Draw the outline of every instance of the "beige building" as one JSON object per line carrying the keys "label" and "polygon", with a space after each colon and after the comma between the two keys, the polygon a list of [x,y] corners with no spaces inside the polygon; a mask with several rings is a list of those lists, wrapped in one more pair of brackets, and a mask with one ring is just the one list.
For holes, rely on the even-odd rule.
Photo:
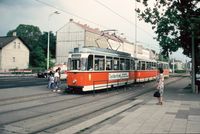
{"label": "beige building", "polygon": [[67,62],[68,53],[74,48],[76,47],[91,46],[99,47],[99,45],[104,48],[108,47],[106,39],[101,37],[101,35],[102,33],[97,29],[90,28],[89,26],[85,24],[85,25],[75,22],[71,19],[70,18],[70,22],[65,25],[57,31],[56,54],[56,63],[58,64]]}
{"label": "beige building", "polygon": [[22,39],[18,37],[14,36],[13,37],[3,36],[5,37],[0,37],[0,70],[6,71],[10,69],[27,69],[29,65],[29,56],[30,54],[29,49]]}
{"label": "beige building", "polygon": [[[144,59],[155,59],[155,53],[153,53],[153,51],[148,49],[144,49],[142,45],[136,45],[135,47],[135,44],[130,42],[124,38],[123,38],[119,36],[115,35],[115,33],[109,34],[109,32],[101,31],[97,28],[92,28],[90,27],[86,24],[81,24],[70,19],[69,23],[68,23],[61,28],[57,31],[56,54],[56,63],[58,64],[62,64],[67,62],[67,59],[69,51],[70,51],[76,47],[92,46],[102,48],[106,48],[129,53],[133,57]],[[136,52],[135,50],[136,47]]]}

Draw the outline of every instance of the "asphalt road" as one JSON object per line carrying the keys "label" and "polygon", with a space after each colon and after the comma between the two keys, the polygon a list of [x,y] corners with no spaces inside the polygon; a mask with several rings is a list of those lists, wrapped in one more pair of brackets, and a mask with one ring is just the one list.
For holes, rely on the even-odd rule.
{"label": "asphalt road", "polygon": [[14,76],[12,77],[0,77],[0,89],[10,88],[17,87],[33,86],[36,85],[34,86],[41,85],[47,85],[48,81],[46,78],[39,78],[32,76],[27,76],[29,77],[23,76]]}
{"label": "asphalt road", "polygon": [[[15,88],[15,92],[9,89],[0,90],[0,99],[1,97],[0,106],[0,134],[23,133],[34,133],[51,134],[65,130],[62,134],[69,133],[82,133],[87,134],[97,130],[97,128],[101,127],[100,123],[104,123],[107,125],[112,124],[116,122],[124,116],[119,114],[129,113],[126,111],[133,111],[135,110],[146,101],[149,101],[152,96],[153,92],[149,91],[155,90],[155,81],[146,83],[134,85],[132,85],[111,90],[107,92],[98,93],[94,95],[93,93],[85,94],[63,93],[55,93],[46,88],[46,86],[32,86],[25,88]],[[170,85],[174,85],[174,82],[179,82],[178,85],[180,85],[188,80],[185,78],[173,77],[165,80],[166,89]],[[47,79],[32,78],[25,78],[21,80],[32,82],[45,80]],[[144,96],[138,101],[137,102],[137,98],[142,95]],[[75,132],[70,128],[76,128]],[[147,93],[150,92],[147,96],[143,93]],[[176,85],[175,89],[180,89]],[[109,122],[109,123],[104,122],[109,120]],[[182,82],[181,79],[185,79]],[[112,117],[117,117],[115,119]],[[110,120],[112,118],[114,120]]]}

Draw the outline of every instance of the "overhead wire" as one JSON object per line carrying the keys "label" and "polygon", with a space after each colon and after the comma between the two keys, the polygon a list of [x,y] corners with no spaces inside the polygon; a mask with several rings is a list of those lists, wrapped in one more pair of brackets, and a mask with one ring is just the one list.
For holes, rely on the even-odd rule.
{"label": "overhead wire", "polygon": [[85,18],[70,12],[63,9],[62,9],[50,4],[40,0],[34,0],[42,4],[55,9],[63,12],[67,14],[69,14],[73,16],[81,19],[91,23],[102,27],[108,29],[108,27],[102,25],[97,23]]}
{"label": "overhead wire", "polygon": [[[94,1],[104,7],[109,10],[113,13],[121,18],[127,22],[131,24],[134,24],[135,26],[135,22],[129,20],[118,13],[103,3],[98,0],[94,0]],[[146,32],[146,34],[152,37],[154,37],[154,36],[144,29],[142,27],[138,26],[137,25],[138,28],[145,32]]]}
{"label": "overhead wire", "polygon": [[[109,28],[103,25],[99,24],[95,22],[80,16],[65,10],[57,7],[53,5],[43,1],[39,0],[34,0],[37,2],[47,6],[63,12],[67,14],[69,14],[73,16],[81,19],[91,23],[102,27],[103,28],[109,29]],[[98,3],[112,12],[116,15],[118,16],[127,22],[131,24],[135,24],[135,23],[129,20],[113,10],[101,2],[97,1],[99,0],[93,0]],[[152,35],[142,28],[141,27],[137,27],[139,28],[143,31],[148,35],[152,37],[153,37]]]}

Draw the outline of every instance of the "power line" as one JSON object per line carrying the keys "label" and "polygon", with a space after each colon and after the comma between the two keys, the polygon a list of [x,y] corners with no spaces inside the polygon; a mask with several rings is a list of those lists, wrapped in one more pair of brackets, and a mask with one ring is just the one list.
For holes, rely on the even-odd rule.
{"label": "power line", "polygon": [[[35,0],[35,1],[44,5],[55,9],[63,12],[67,14],[69,14],[76,17],[91,23],[102,27],[106,29],[110,29],[107,27],[92,21],[80,16],[73,13],[67,11],[63,9],[57,7],[48,3],[44,2],[40,0]],[[125,20],[129,23],[133,24],[135,24],[124,17],[117,13],[116,12],[105,5],[105,7],[112,11],[114,13],[119,16]],[[104,6],[104,4],[99,2],[100,1],[94,0],[97,2],[103,6]],[[147,44],[149,43],[142,42],[141,43]],[[142,29],[145,33],[146,31]],[[148,31],[147,34],[149,34]],[[151,37],[153,36],[151,35],[150,35]]]}
{"label": "power line", "polygon": [[[121,18],[127,22],[134,25],[135,23],[129,20],[118,13],[116,12],[112,9],[106,5],[101,2],[97,0],[94,0],[94,1],[104,7],[109,10],[113,13]],[[152,37],[154,36],[147,31],[141,27],[139,26],[135,27],[137,28],[138,27],[140,29],[145,32],[146,32],[146,34]]]}
{"label": "power line", "polygon": [[67,14],[69,14],[73,16],[81,19],[96,25],[100,26],[104,28],[109,29],[109,28],[100,24],[98,24],[92,21],[77,15],[73,13],[67,11],[63,9],[61,9],[55,6],[45,2],[39,0],[35,0],[35,1],[47,6],[55,9],[63,12]]}

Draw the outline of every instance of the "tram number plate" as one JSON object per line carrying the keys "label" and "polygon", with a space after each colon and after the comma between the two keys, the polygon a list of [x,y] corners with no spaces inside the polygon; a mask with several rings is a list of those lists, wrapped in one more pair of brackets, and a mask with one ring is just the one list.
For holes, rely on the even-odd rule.
{"label": "tram number plate", "polygon": [[120,73],[109,73],[109,80],[113,80],[124,79],[128,79],[129,77],[129,73],[127,72],[122,72]]}

